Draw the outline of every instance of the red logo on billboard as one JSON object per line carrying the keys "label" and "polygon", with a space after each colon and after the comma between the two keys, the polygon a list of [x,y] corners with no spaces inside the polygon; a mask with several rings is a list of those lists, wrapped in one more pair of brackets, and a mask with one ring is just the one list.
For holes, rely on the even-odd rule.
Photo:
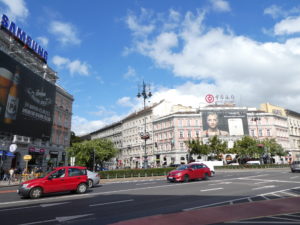
{"label": "red logo on billboard", "polygon": [[211,94],[207,94],[205,98],[205,99],[207,103],[211,103],[214,102],[214,96]]}

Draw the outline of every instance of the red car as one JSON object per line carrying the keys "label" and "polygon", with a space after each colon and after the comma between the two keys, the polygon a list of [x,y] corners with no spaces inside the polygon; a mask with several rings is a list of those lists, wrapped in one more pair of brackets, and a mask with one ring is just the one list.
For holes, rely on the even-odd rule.
{"label": "red car", "polygon": [[43,194],[49,193],[60,192],[73,191],[79,193],[86,193],[88,186],[88,182],[87,171],[85,167],[73,166],[66,166],[64,167],[60,167],[56,168],[44,177],[30,180],[23,182],[19,187],[17,191],[19,195],[26,197],[35,198],[39,198]]}
{"label": "red car", "polygon": [[193,164],[182,165],[178,167],[174,170],[170,171],[168,175],[167,176],[167,180],[171,182],[178,182],[180,181],[187,182],[191,180],[202,179],[207,180],[210,175],[211,177],[211,172],[209,168],[204,164],[200,163],[191,163]]}

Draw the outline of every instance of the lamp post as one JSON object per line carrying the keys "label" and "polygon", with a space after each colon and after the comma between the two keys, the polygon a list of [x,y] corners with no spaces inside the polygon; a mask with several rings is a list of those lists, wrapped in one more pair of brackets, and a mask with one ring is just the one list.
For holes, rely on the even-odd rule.
{"label": "lamp post", "polygon": [[261,118],[255,116],[255,117],[251,119],[251,121],[255,121],[256,125],[257,135],[257,139],[259,139],[259,135],[258,130],[259,132],[258,127],[258,122],[256,122],[261,120]]}
{"label": "lamp post", "polygon": [[[141,132],[140,135],[141,139],[145,140],[144,141],[144,169],[147,169],[148,167],[147,150],[146,152],[147,141],[150,137],[149,132],[147,132],[146,123],[146,116],[144,119],[144,132]],[[138,98],[142,97],[144,101],[144,111],[146,108],[146,99],[151,97],[152,95],[151,91],[150,90],[150,86],[145,84],[143,80],[142,87],[142,91],[141,93],[139,89],[138,92],[137,96]],[[148,87],[148,91],[147,93],[147,89]]]}

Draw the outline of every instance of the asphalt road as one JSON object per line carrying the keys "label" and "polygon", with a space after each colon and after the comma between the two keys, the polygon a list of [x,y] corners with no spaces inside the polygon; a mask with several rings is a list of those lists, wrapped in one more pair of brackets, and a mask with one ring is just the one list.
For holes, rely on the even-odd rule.
{"label": "asphalt road", "polygon": [[132,182],[125,182],[104,184],[94,188],[90,189],[88,193],[80,195],[68,194],[61,194],[49,195],[36,200],[22,199],[15,193],[16,187],[0,188],[0,212],[1,224],[25,225],[38,224],[48,225],[55,224],[90,224],[109,224],[131,219],[164,214],[195,210],[200,208],[213,207],[223,205],[230,205],[242,203],[293,197],[300,196],[300,173],[291,173],[289,169],[286,168],[282,169],[232,170],[224,171],[217,171],[216,176],[211,178],[207,181],[197,181],[186,183],[169,183],[164,179],[148,180]]}

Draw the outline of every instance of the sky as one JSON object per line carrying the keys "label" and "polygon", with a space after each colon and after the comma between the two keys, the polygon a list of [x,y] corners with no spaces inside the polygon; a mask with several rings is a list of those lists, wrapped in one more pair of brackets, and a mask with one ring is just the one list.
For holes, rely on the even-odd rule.
{"label": "sky", "polygon": [[206,104],[205,98],[206,94],[219,95],[234,95],[236,106],[247,107],[258,107],[262,103],[268,102],[300,113],[300,1],[292,0],[177,0],[41,0],[0,0],[0,13],[6,15],[48,51],[48,64],[59,76],[58,84],[74,96],[72,124],[72,131],[79,136],[99,129],[104,126],[120,120],[130,113],[143,108],[143,99],[135,97],[143,81],[149,86],[153,96],[145,102],[149,105],[163,100],[196,108]]}

